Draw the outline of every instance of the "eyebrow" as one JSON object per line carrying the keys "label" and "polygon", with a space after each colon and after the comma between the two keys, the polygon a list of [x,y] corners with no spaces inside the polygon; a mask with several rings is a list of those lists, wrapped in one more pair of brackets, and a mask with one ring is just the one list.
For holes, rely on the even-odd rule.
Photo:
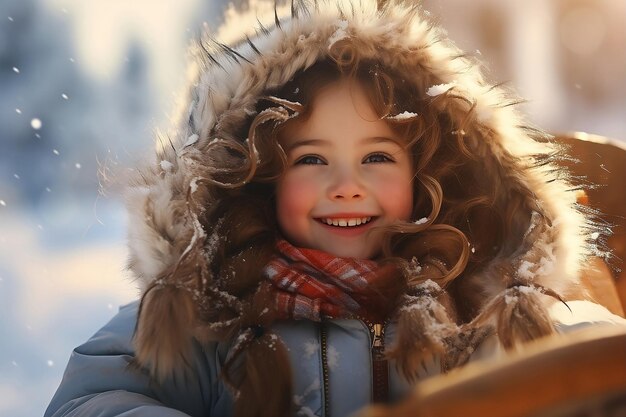
{"label": "eyebrow", "polygon": [[[327,147],[331,146],[331,142],[327,140],[321,139],[305,139],[301,140],[297,140],[289,146],[287,147],[287,151],[291,151],[299,147],[306,146],[318,146]],[[382,136],[375,136],[361,139],[361,144],[366,145],[366,144],[389,143],[395,144],[400,146],[398,140]]]}

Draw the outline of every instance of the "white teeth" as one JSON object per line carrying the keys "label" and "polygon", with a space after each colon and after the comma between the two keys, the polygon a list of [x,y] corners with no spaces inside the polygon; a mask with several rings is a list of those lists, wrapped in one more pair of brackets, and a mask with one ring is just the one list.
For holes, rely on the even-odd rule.
{"label": "white teeth", "polygon": [[347,227],[351,227],[356,226],[367,223],[373,218],[369,217],[365,217],[363,218],[337,219],[333,219],[329,218],[321,219],[322,222],[332,226]]}

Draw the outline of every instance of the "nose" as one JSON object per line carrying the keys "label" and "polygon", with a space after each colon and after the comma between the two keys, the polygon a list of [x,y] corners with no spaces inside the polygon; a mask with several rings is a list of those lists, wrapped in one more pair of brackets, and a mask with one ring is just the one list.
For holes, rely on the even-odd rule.
{"label": "nose", "polygon": [[366,191],[363,183],[356,172],[348,169],[345,169],[335,173],[333,180],[328,188],[328,197],[332,200],[343,200],[347,201],[363,199],[366,195]]}

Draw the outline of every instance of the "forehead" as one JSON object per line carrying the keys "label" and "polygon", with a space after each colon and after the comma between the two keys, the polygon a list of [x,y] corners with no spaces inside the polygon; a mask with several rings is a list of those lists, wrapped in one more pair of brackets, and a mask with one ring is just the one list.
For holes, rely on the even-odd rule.
{"label": "forehead", "polygon": [[313,139],[320,139],[331,140],[337,138],[354,137],[388,137],[392,139],[399,139],[386,121],[381,119],[375,110],[365,90],[358,81],[342,79],[331,83],[318,90],[308,104],[304,115],[287,123],[281,131],[280,139],[288,144],[294,140]]}

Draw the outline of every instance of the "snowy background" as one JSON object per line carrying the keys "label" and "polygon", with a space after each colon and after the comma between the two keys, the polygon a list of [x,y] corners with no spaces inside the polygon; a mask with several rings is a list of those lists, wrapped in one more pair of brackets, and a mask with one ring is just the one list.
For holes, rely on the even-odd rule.
{"label": "snowy background", "polygon": [[[204,22],[215,29],[224,8],[223,1],[191,0],[0,0],[0,417],[41,416],[57,386],[72,348],[84,341],[113,315],[119,306],[136,298],[136,287],[124,269],[126,254],[124,244],[125,216],[113,178],[123,176],[135,160],[152,153],[153,130],[167,128],[177,94],[185,82],[185,49],[189,40],[198,35]],[[479,55],[492,68],[491,79],[511,82],[530,101],[526,108],[536,123],[554,132],[580,130],[625,140],[626,136],[626,2],[615,0],[495,1],[431,0],[424,3],[443,23],[460,46]]]}

